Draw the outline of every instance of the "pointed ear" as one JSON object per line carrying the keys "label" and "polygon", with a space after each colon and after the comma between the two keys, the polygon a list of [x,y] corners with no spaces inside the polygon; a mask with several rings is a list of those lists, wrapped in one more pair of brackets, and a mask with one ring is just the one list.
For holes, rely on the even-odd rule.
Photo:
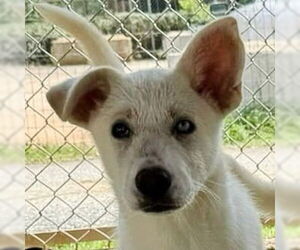
{"label": "pointed ear", "polygon": [[68,121],[84,128],[87,128],[92,115],[100,108],[108,97],[113,84],[118,84],[122,74],[111,68],[101,67],[90,72],[83,76],[84,77],[70,79],[60,84],[53,87],[47,92],[46,96],[49,103],[59,117],[64,121]]}
{"label": "pointed ear", "polygon": [[236,19],[228,17],[216,21],[210,24],[200,31],[193,39],[180,59],[176,66],[176,70],[184,74],[188,77],[192,88],[200,95],[205,97],[207,101],[223,113],[227,113],[238,106],[241,100],[241,77],[244,66],[245,54],[244,47],[239,35]]}

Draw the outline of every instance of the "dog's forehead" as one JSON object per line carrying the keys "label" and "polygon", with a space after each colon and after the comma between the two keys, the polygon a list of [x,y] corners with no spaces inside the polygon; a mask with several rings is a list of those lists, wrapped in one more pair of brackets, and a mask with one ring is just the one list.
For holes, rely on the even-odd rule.
{"label": "dog's forehead", "polygon": [[154,122],[160,120],[166,119],[170,116],[170,112],[174,104],[174,99],[169,97],[174,94],[174,90],[172,82],[170,82],[170,72],[166,70],[160,69],[153,69],[151,70],[145,70],[132,73],[128,74],[127,93],[130,98],[129,103],[129,108],[132,114],[132,118],[149,123],[150,121]]}
{"label": "dog's forehead", "polygon": [[151,69],[130,73],[125,75],[122,82],[115,87],[114,91],[105,106],[105,108],[102,114],[108,115],[113,122],[117,120],[129,120],[141,128],[148,127],[164,127],[164,125],[168,126],[176,120],[182,118],[191,118],[197,116],[199,106],[202,106],[202,102],[199,103],[199,97],[190,86],[186,78],[180,74],[171,70],[157,69]]}
{"label": "dog's forehead", "polygon": [[128,75],[129,79],[128,86],[130,93],[133,100],[133,104],[137,107],[138,106],[143,106],[144,109],[147,106],[152,106],[159,105],[163,107],[172,105],[173,100],[171,98],[167,98],[171,95],[174,94],[175,90],[171,80],[171,75],[168,70],[158,69],[153,69],[149,70],[145,70],[132,73]]}
{"label": "dog's forehead", "polygon": [[153,90],[153,91],[158,88],[154,86],[156,86],[163,87],[167,85],[168,85],[168,81],[171,76],[171,72],[168,70],[164,69],[160,69],[156,68],[158,69],[152,69],[142,70],[130,73],[127,75],[131,81],[131,84],[136,87],[139,87],[145,89]]}
{"label": "dog's forehead", "polygon": [[122,113],[125,109],[126,113],[131,113],[131,117],[149,124],[149,123],[166,122],[166,120],[172,120],[180,115],[186,114],[188,115],[191,110],[193,98],[191,98],[190,93],[192,90],[181,80],[180,76],[176,75],[173,71],[161,69],[152,69],[150,70],[145,70],[127,74],[125,84],[122,84],[123,88],[120,93],[122,96],[122,102],[118,104],[120,111],[117,113]]}

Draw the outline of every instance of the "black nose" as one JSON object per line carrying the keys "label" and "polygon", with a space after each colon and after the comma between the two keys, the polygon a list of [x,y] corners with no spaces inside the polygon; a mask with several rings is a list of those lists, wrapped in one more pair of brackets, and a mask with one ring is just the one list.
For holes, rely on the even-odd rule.
{"label": "black nose", "polygon": [[169,189],[171,185],[171,177],[169,173],[165,170],[159,167],[152,167],[150,168],[143,169],[136,175],[135,182],[136,186],[140,193],[141,193],[146,197],[144,198],[153,199],[157,199],[161,198],[166,194]]}

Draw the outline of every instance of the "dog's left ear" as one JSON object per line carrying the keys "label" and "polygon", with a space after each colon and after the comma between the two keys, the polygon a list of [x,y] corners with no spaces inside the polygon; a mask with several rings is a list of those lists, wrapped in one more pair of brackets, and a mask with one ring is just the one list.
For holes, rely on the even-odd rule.
{"label": "dog's left ear", "polygon": [[123,74],[112,68],[106,67],[99,67],[80,77],[71,79],[68,80],[51,88],[47,93],[47,99],[50,105],[58,116],[64,121],[67,121],[76,125],[87,129],[94,112],[96,112],[100,110],[110,94],[112,87],[116,87],[122,78]]}
{"label": "dog's left ear", "polygon": [[245,55],[244,47],[239,35],[236,19],[228,17],[216,21],[210,24],[200,31],[193,39],[177,64],[175,70],[186,75],[190,82],[192,88],[200,95],[206,98],[208,102],[224,114],[229,112],[238,106],[241,100],[241,82],[242,72],[244,67]]}

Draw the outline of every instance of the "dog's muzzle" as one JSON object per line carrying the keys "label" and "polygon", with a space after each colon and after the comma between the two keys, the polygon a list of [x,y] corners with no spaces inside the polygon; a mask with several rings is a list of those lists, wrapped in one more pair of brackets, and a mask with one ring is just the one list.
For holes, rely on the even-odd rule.
{"label": "dog's muzzle", "polygon": [[139,205],[140,209],[146,212],[156,212],[154,213],[165,212],[171,210],[177,209],[178,208],[174,203],[170,197],[170,189],[172,182],[172,178],[169,172],[162,168],[158,166],[153,166],[155,167],[145,168],[139,171],[135,179],[135,184],[138,191],[142,198],[140,200]]}

